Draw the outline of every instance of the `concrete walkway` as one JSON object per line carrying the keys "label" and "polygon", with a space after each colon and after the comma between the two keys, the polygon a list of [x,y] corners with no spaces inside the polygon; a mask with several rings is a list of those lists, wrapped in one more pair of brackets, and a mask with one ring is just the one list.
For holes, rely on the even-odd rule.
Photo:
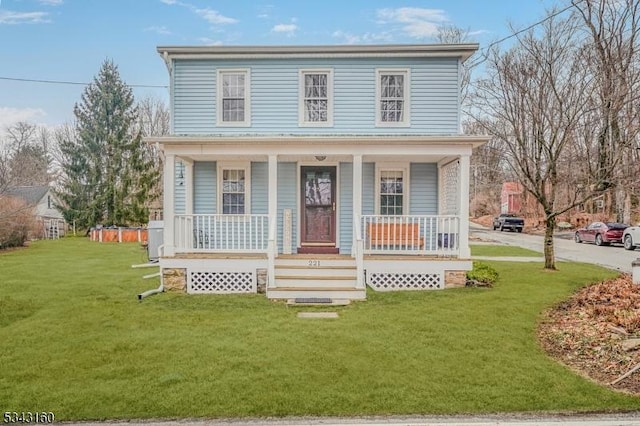
{"label": "concrete walkway", "polygon": [[475,416],[424,416],[406,417],[400,416],[353,418],[296,418],[274,419],[223,419],[201,420],[188,419],[176,421],[135,421],[96,423],[63,423],[69,425],[92,426],[116,425],[131,426],[137,425],[144,426],[236,426],[240,425],[255,426],[342,426],[347,425],[370,426],[440,426],[444,425],[471,426],[556,426],[564,425],[573,426],[640,426],[640,412],[616,414],[570,415],[522,415],[514,414]]}
{"label": "concrete walkway", "polygon": [[492,256],[472,256],[472,260],[484,260],[497,261],[520,262],[544,262],[544,257],[535,257],[513,256],[498,256],[500,257]]}

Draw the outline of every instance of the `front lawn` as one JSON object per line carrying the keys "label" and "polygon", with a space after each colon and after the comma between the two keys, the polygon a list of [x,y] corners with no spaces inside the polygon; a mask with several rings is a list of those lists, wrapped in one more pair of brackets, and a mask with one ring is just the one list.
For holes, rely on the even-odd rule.
{"label": "front lawn", "polygon": [[94,243],[81,239],[35,242],[30,248],[0,254],[0,411],[52,411],[58,420],[209,417],[316,416],[344,416],[390,414],[441,414],[506,412],[630,410],[640,407],[640,398],[610,391],[580,377],[546,356],[536,342],[536,324],[543,310],[565,298],[581,285],[614,276],[612,272],[590,265],[565,263],[559,272],[543,273],[541,263],[489,262],[502,276],[492,289],[467,288],[434,292],[369,293],[367,301],[336,309],[339,319],[298,319],[300,309],[267,300],[264,296],[190,296],[174,293],[152,296],[138,303],[136,294],[159,285],[157,279],[144,280],[140,277],[154,270],[130,268],[131,264],[145,262],[145,256],[137,244]]}

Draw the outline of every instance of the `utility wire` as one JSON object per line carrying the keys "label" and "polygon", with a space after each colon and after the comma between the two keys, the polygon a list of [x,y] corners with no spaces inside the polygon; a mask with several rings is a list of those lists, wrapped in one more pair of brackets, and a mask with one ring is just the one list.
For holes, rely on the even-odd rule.
{"label": "utility wire", "polygon": [[[91,84],[91,83],[56,80],[32,79],[23,78],[1,77],[0,75],[0,80],[13,81],[28,82],[48,84],[53,84],[76,85],[87,86]],[[127,86],[134,88],[160,88],[167,89],[169,86],[157,85],[128,84]]]}
{"label": "utility wire", "polygon": [[500,39],[491,43],[485,47],[479,50],[484,52],[482,54],[482,58],[468,66],[468,68],[472,68],[486,61],[488,58],[487,54],[490,48],[503,42],[519,35],[534,28],[539,25],[563,13],[572,8],[585,1],[586,0],[578,0],[564,8],[555,12],[536,22],[526,27]]}

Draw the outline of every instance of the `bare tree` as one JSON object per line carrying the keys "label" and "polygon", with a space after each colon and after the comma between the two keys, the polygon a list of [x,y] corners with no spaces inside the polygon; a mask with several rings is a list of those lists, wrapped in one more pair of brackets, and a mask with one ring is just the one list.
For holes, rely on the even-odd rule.
{"label": "bare tree", "polygon": [[138,118],[137,130],[141,132],[143,136],[157,136],[168,135],[170,132],[170,113],[167,105],[159,99],[154,97],[147,97],[137,102]]}
{"label": "bare tree", "polygon": [[[545,230],[544,243],[545,269],[556,269],[553,236],[557,217],[594,194],[577,183],[571,167],[571,144],[575,141],[576,130],[585,122],[584,95],[589,92],[590,76],[585,68],[582,46],[577,45],[574,36],[576,29],[575,20],[550,18],[539,27],[539,36],[533,29],[519,36],[517,46],[504,53],[494,50],[489,54],[487,64],[487,77],[479,81],[476,87],[475,105],[478,110],[477,120],[507,149],[506,160],[524,187],[539,203],[545,215]],[[573,192],[570,197],[559,197],[560,188],[572,188]]]}
{"label": "bare tree", "polygon": [[640,3],[636,0],[572,0],[576,16],[582,23],[590,53],[588,65],[594,77],[593,90],[596,95],[593,100],[593,106],[596,113],[594,120],[597,162],[596,169],[592,171],[600,180],[607,181],[615,188],[613,192],[614,204],[617,220],[627,222],[631,221],[631,199],[633,190],[637,188],[637,170],[633,168],[639,158],[635,149],[640,129],[640,107],[638,102],[640,94]]}
{"label": "bare tree", "polygon": [[7,136],[6,141],[7,150],[3,159],[6,174],[4,180],[6,186],[19,186],[48,185],[50,181],[49,167],[50,163],[49,148],[50,133],[44,128],[27,122],[18,122],[6,129]]}
{"label": "bare tree", "polygon": [[[135,131],[139,131],[144,136],[161,136],[170,134],[170,114],[168,106],[164,102],[157,98],[153,97],[146,97],[137,103],[138,117],[137,127]],[[163,170],[161,157],[155,145],[147,144],[144,150],[144,154],[155,166],[161,175],[154,184],[151,190],[148,205],[149,211],[152,219],[156,219],[161,217],[162,207],[162,170]]]}

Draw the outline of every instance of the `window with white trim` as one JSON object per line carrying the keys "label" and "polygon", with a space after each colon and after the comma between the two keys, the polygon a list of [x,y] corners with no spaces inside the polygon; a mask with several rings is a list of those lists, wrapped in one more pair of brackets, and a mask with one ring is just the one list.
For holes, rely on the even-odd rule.
{"label": "window with white trim", "polygon": [[409,77],[410,79],[409,70],[406,69],[402,70],[376,70],[376,126],[408,126],[410,117]]}
{"label": "window with white trim", "polygon": [[218,210],[220,214],[239,215],[249,214],[249,179],[249,167],[231,164],[232,165],[220,165],[218,178],[219,184]]}
{"label": "window with white trim", "polygon": [[219,126],[248,126],[250,122],[249,70],[243,70],[218,70],[217,79],[218,82],[217,87],[217,121]]}
{"label": "window with white trim", "polygon": [[301,126],[332,126],[333,118],[333,75],[332,70],[300,70],[299,105],[299,122]]}
{"label": "window with white trim", "polygon": [[379,170],[378,175],[378,199],[379,211],[381,215],[396,216],[404,214],[406,202],[406,189],[405,174],[404,170],[397,169],[393,170]]}

